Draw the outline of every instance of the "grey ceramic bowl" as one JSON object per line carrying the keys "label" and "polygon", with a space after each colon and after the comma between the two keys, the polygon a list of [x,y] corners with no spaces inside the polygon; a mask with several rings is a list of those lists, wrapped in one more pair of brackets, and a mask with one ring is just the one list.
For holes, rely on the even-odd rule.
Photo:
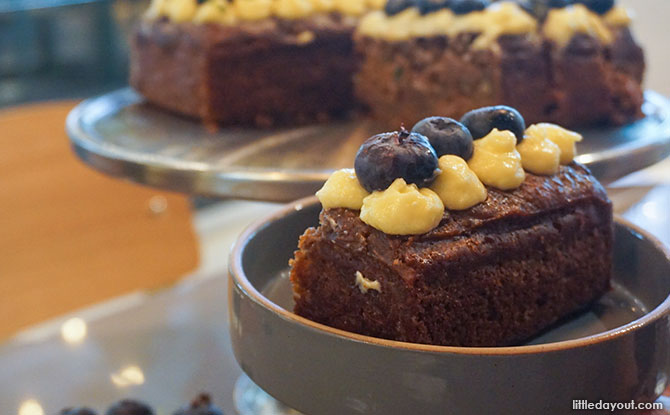
{"label": "grey ceramic bowl", "polygon": [[613,290],[588,312],[557,327],[525,346],[495,348],[469,348],[432,346],[391,341],[359,335],[327,327],[293,314],[290,286],[287,277],[287,264],[297,246],[297,240],[307,227],[318,224],[319,203],[313,198],[296,202],[274,215],[252,226],[241,235],[232,253],[230,267],[230,330],[235,355],[243,370],[264,390],[289,406],[309,415],[378,414],[501,414],[572,414],[573,400],[587,399],[594,402],[652,401],[667,387],[670,369],[670,258],[661,244],[641,230],[617,218]]}

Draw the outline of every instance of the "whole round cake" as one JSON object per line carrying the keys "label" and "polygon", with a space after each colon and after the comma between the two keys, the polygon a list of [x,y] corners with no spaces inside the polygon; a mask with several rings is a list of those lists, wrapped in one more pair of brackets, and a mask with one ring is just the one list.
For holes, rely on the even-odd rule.
{"label": "whole round cake", "polygon": [[401,121],[413,123],[432,113],[458,118],[474,107],[503,104],[519,108],[529,122],[547,121],[569,126],[626,124],[642,116],[643,91],[641,85],[645,66],[643,53],[631,34],[629,12],[609,0],[320,0],[154,0],[131,43],[131,85],[149,101],[167,110],[223,125],[292,125],[345,116],[359,109],[393,128]]}

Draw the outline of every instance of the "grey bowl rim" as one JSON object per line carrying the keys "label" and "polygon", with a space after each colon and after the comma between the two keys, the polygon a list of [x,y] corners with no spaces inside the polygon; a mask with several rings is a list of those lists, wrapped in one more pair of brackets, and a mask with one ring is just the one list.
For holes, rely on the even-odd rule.
{"label": "grey bowl rim", "polygon": [[[432,345],[391,340],[358,334],[335,328],[302,317],[274,303],[257,290],[247,278],[242,265],[242,254],[249,241],[261,230],[271,223],[319,203],[315,195],[294,201],[286,205],[279,210],[252,223],[240,234],[231,249],[229,259],[229,295],[232,295],[233,284],[249,299],[265,310],[290,323],[296,324],[317,332],[343,340],[368,345],[414,352],[445,354],[504,356],[538,354],[576,349],[614,340],[652,324],[670,313],[670,294],[656,307],[644,315],[622,326],[592,335],[569,340],[532,345],[497,347],[465,347]],[[670,249],[654,236],[619,215],[614,216],[615,221],[651,242],[665,257],[670,263]]]}

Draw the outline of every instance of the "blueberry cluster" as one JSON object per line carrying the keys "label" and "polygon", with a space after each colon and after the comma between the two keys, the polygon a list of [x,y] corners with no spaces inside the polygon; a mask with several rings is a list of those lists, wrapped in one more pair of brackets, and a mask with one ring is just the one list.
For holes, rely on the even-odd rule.
{"label": "blueberry cluster", "polygon": [[59,413],[59,415],[97,415],[96,412],[89,408],[85,407],[69,407],[62,409]]}
{"label": "blueberry cluster", "polygon": [[606,13],[613,8],[616,0],[514,0],[523,8],[527,11],[540,19],[544,19],[550,9],[557,8],[562,8],[576,4],[583,4],[592,11],[602,15]]}
{"label": "blueberry cluster", "polygon": [[[442,9],[449,9],[456,14],[464,14],[485,9],[493,1],[511,1],[509,0],[388,0],[385,6],[385,12],[389,15],[395,15],[409,8],[414,7],[418,8],[421,14],[427,14]],[[591,10],[599,14],[605,14],[614,6],[615,0],[513,0],[530,13],[540,18],[544,18],[550,8],[562,8],[574,4],[583,4]]]}
{"label": "blueberry cluster", "polygon": [[583,4],[588,8],[593,11],[599,14],[605,14],[614,7],[615,0],[576,0],[575,3]]}
{"label": "blueberry cluster", "polygon": [[354,166],[358,180],[367,191],[384,190],[398,178],[403,178],[407,184],[415,184],[419,187],[428,187],[436,178],[439,157],[449,154],[458,156],[467,161],[472,157],[474,149],[473,141],[485,137],[494,129],[511,131],[517,138],[517,144],[522,141],[525,129],[525,121],[516,109],[506,106],[492,106],[470,111],[461,118],[460,122],[450,118],[434,116],[420,120],[409,132],[403,128],[397,132],[383,133],[371,137],[362,144],[356,156]]}
{"label": "blueberry cluster", "polygon": [[130,399],[124,399],[114,404],[107,410],[106,415],[155,415],[151,407],[143,402]]}
{"label": "blueberry cluster", "polygon": [[388,0],[385,7],[386,14],[390,15],[394,15],[401,12],[406,9],[412,7],[416,7],[420,10],[421,14],[427,14],[438,10],[447,8],[456,14],[465,14],[471,12],[485,9],[491,2],[490,0]]}
{"label": "blueberry cluster", "polygon": [[176,415],[223,415],[223,412],[215,406],[214,406],[210,397],[208,394],[202,393],[192,400],[190,404],[180,409],[173,414]]}
{"label": "blueberry cluster", "polygon": [[[213,404],[208,394],[202,393],[197,396],[190,404],[174,412],[174,415],[223,415],[223,412]],[[140,401],[129,399],[124,399],[111,405],[105,413],[105,415],[154,415],[155,413],[151,407],[145,403]],[[83,407],[69,407],[60,411],[58,415],[98,415],[95,411],[89,408]]]}

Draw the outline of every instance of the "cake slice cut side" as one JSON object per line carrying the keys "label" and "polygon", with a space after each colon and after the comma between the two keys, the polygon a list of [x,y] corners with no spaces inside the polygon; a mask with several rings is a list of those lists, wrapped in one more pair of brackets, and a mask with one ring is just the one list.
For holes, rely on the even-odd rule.
{"label": "cake slice cut side", "polygon": [[[466,211],[448,212],[438,227],[427,234],[415,236],[391,236],[372,228],[360,220],[357,210],[330,209],[321,213],[319,228],[309,230],[302,236],[291,271],[296,303],[295,312],[309,319],[344,330],[389,339],[419,343],[459,346],[502,346],[522,343],[559,320],[584,308],[608,290],[611,271],[612,227],[612,209],[603,189],[581,165],[573,164],[562,168],[558,175],[551,177],[529,175],[521,187],[508,193],[489,188],[489,200]],[[366,287],[375,282],[379,283],[377,289]]]}

